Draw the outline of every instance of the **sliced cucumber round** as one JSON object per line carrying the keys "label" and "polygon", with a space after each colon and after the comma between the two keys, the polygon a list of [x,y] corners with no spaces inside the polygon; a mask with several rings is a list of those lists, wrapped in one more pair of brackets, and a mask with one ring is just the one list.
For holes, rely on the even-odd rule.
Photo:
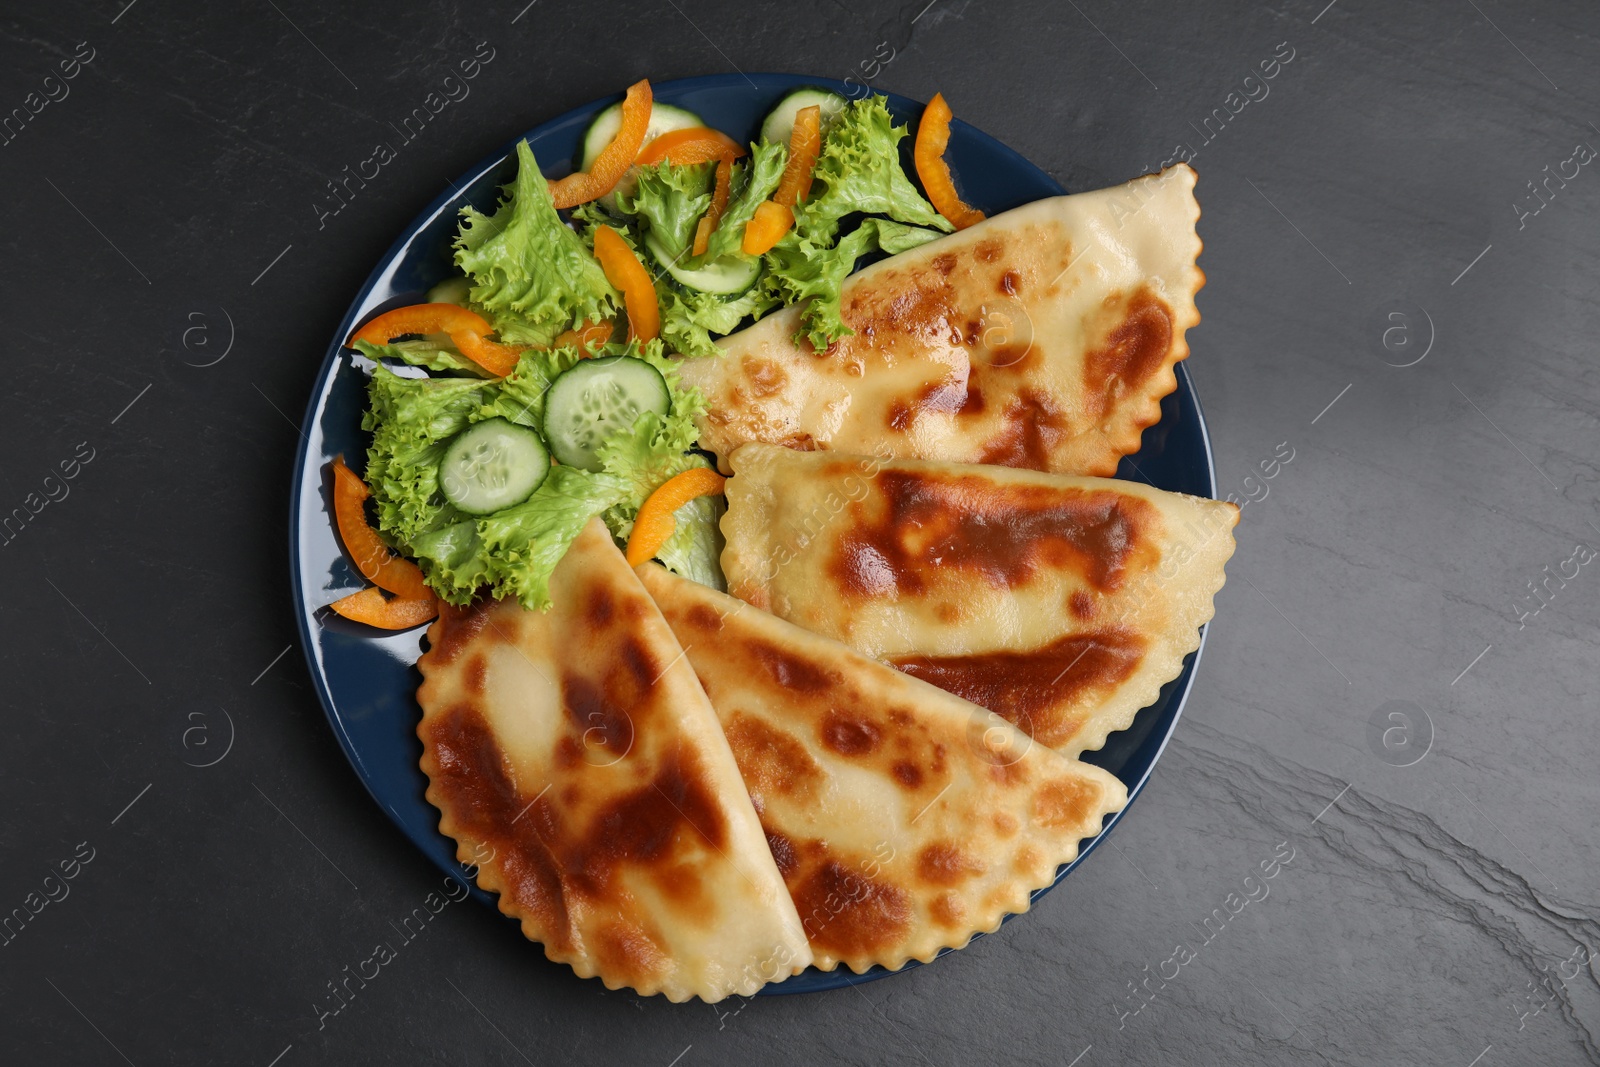
{"label": "sliced cucumber round", "polygon": [[[621,126],[621,102],[605,109],[593,120],[584,136],[579,170],[587,171],[601,152],[615,137]],[[683,128],[698,127],[706,125],[699,116],[686,110],[662,103],[654,103],[643,143],[647,145],[650,141],[664,133]]]}
{"label": "sliced cucumber round", "polygon": [[552,452],[560,463],[590,471],[602,469],[597,454],[600,445],[611,435],[631,429],[641,414],[647,411],[666,416],[672,399],[662,374],[648,362],[634,357],[620,355],[582,360],[556,378],[545,397],[544,431]]}
{"label": "sliced cucumber round", "polygon": [[550,469],[550,455],[539,435],[531,429],[513,423],[503,418],[495,418],[471,425],[450,441],[440,462],[439,483],[445,498],[461,511],[473,515],[486,515],[523,503],[543,483]]}
{"label": "sliced cucumber round", "polygon": [[427,292],[427,303],[449,303],[464,307],[468,305],[471,280],[463,276],[446,278]]}
{"label": "sliced cucumber round", "polygon": [[804,88],[790,93],[779,102],[763,121],[761,129],[761,137],[770,143],[788,145],[792,134],[796,116],[803,108],[815,105],[820,107],[821,130],[825,137],[849,102],[845,97],[827,90],[816,88]]}
{"label": "sliced cucumber round", "polygon": [[736,252],[697,266],[690,266],[693,257],[683,256],[674,261],[653,234],[646,235],[645,244],[661,267],[678,283],[688,288],[725,297],[743,294],[756,284],[760,276],[761,262],[759,257]]}

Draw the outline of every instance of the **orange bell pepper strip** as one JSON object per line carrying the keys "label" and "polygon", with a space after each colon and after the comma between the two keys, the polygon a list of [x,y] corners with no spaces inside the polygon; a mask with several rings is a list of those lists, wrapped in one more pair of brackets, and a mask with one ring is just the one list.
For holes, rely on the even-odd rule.
{"label": "orange bell pepper strip", "polygon": [[808,197],[813,182],[815,165],[821,151],[820,106],[814,105],[803,109],[797,113],[789,147],[788,159],[777,190],[772,198],[775,202],[791,208]]}
{"label": "orange bell pepper strip", "polygon": [[515,369],[522,348],[487,340],[493,328],[483,317],[467,308],[447,303],[428,303],[397,308],[379,315],[355,332],[347,343],[352,347],[357,340],[382,345],[401,335],[446,333],[461,353],[496,376],[503,377]]}
{"label": "orange bell pepper strip", "polygon": [[814,176],[814,169],[821,150],[820,107],[814,104],[797,112],[790,142],[788,157],[778,188],[771,199],[761,204],[746,227],[741,246],[746,254],[759,255],[769,251],[793,226],[793,207],[809,195]]}
{"label": "orange bell pepper strip", "polygon": [[648,80],[640,80],[628,88],[621,109],[621,123],[615,138],[597,155],[588,172],[577,172],[550,184],[550,192],[556,208],[571,208],[597,199],[612,191],[634,163],[644,143],[652,110],[652,91]]}
{"label": "orange bell pepper strip", "polygon": [[694,467],[673,476],[652,492],[642,505],[635,520],[626,551],[627,563],[636,567],[653,558],[676,530],[675,511],[689,501],[702,496],[723,494],[726,482],[725,478],[709,468]]}
{"label": "orange bell pepper strip", "polygon": [[640,165],[650,165],[665,161],[675,165],[691,165],[726,159],[735,159],[746,155],[746,150],[726,134],[708,127],[690,127],[667,132],[651,140],[640,152],[635,162]]}
{"label": "orange bell pepper strip", "polygon": [[431,596],[427,599],[400,598],[386,599],[378,587],[368,587],[328,605],[338,614],[349,619],[387,630],[400,630],[409,629],[429,621],[439,613],[439,602]]}
{"label": "orange bell pepper strip", "polygon": [[609,320],[600,320],[593,322],[587,322],[574,329],[565,331],[557,337],[552,347],[576,346],[586,351],[609,341],[613,331],[613,323]]}
{"label": "orange bell pepper strip", "polygon": [[926,107],[919,123],[914,149],[915,168],[931,203],[958,231],[986,218],[984,213],[966,204],[956,190],[949,167],[943,157],[949,140],[952,112],[941,94],[936,94]]}
{"label": "orange bell pepper strip", "polygon": [[744,253],[752,255],[760,255],[770,250],[792,228],[794,220],[792,209],[773,200],[768,200],[760,204],[745,229],[741,246]]}
{"label": "orange bell pepper strip", "polygon": [[348,468],[341,456],[336,457],[332,465],[334,481],[332,494],[335,517],[341,540],[352,562],[364,577],[379,587],[404,598],[432,599],[434,594],[427,585],[420,569],[413,563],[393,553],[367,521],[364,510],[370,491],[363,481]]}
{"label": "orange bell pepper strip", "polygon": [[705,216],[699,221],[692,248],[692,255],[697,256],[703,255],[708,249],[710,236],[719,223],[728,203],[730,195],[732,160],[725,157],[719,161],[715,174],[715,181],[712,202]]}
{"label": "orange bell pepper strip", "polygon": [[656,291],[651,275],[620,235],[610,227],[602,225],[595,230],[594,251],[610,284],[623,292],[631,338],[641,341],[651,340],[659,334],[660,315]]}

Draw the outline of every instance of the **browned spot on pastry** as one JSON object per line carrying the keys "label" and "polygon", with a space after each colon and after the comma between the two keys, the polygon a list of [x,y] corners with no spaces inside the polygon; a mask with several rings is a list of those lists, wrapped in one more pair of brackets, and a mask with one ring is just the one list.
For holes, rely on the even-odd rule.
{"label": "browned spot on pastry", "polygon": [[485,688],[487,668],[487,662],[483,654],[475,654],[467,663],[463,679],[466,690],[475,695],[482,695]]}
{"label": "browned spot on pastry", "polygon": [[1096,784],[1073,777],[1056,780],[1043,785],[1034,797],[1034,816],[1040,824],[1049,828],[1068,828],[1080,826],[1087,820],[1091,810],[1100,801],[1100,787]]}
{"label": "browned spot on pastry", "polygon": [[937,842],[921,849],[918,855],[917,868],[918,875],[925,883],[940,886],[954,886],[982,872],[984,868],[979,861],[961,852],[953,843]]}
{"label": "browned spot on pastry", "polygon": [[920,786],[923,780],[923,772],[917,765],[909,761],[902,760],[894,763],[892,773],[895,779],[903,786],[909,789],[914,789]]}
{"label": "browned spot on pastry", "polygon": [[1069,598],[1069,609],[1076,618],[1085,620],[1094,617],[1096,606],[1094,600],[1087,591],[1079,589],[1073,591]]}
{"label": "browned spot on pastry", "polygon": [[617,755],[626,754],[631,748],[634,736],[634,726],[628,712],[613,701],[611,695],[586,678],[576,675],[567,675],[562,681],[562,704],[568,718],[581,736],[585,748],[599,747]]}
{"label": "browned spot on pastry", "polygon": [[725,733],[747,788],[754,795],[794,795],[804,799],[810,798],[824,774],[799,740],[759,718],[735,710],[725,723]]}
{"label": "browned spot on pastry", "polygon": [[702,631],[714,632],[720,629],[722,625],[722,617],[717,611],[707,605],[698,603],[691,606],[686,613],[686,622],[692,627]]}
{"label": "browned spot on pastry", "polygon": [[1131,631],[1119,628],[1065,636],[1037,649],[1020,651],[1007,650],[953,656],[907,656],[891,661],[896,668],[997,713],[1046,745],[1063,742],[1072,732],[1071,709],[1081,701],[1112,690],[1128,678],[1143,659],[1146,641]]}
{"label": "browned spot on pastry", "polygon": [[768,359],[746,357],[742,363],[752,396],[765,397],[780,392],[787,383],[787,374],[779,363]]}
{"label": "browned spot on pastry", "polygon": [[961,928],[966,915],[966,904],[956,892],[947,892],[935,898],[930,906],[931,915],[936,922],[945,927]]}
{"label": "browned spot on pastry", "polygon": [[835,859],[828,859],[790,889],[807,935],[814,947],[844,957],[857,956],[903,941],[912,924],[912,914],[909,895],[899,887],[877,881],[847,867]]}
{"label": "browned spot on pastry", "polygon": [[980,463],[1048,471],[1053,452],[1068,434],[1069,428],[1065,413],[1050,397],[1036,390],[1023,388],[1007,405],[1003,414],[1005,428],[986,444],[978,459]]}
{"label": "browned spot on pastry", "polygon": [[471,643],[483,629],[496,602],[481,599],[463,608],[441,603],[440,617],[428,631],[430,646],[430,661],[444,666],[454,661],[464,647]]}
{"label": "browned spot on pastry", "polygon": [[845,756],[858,756],[868,754],[877,748],[882,738],[882,732],[878,726],[869,721],[848,715],[836,709],[831,709],[824,717],[820,727],[822,741],[831,750]]}
{"label": "browned spot on pastry", "polygon": [[922,595],[939,570],[958,570],[975,575],[998,588],[1015,588],[1032,579],[1041,568],[1071,568],[1097,589],[1113,590],[1120,587],[1128,560],[1137,551],[1150,552],[1148,532],[1158,522],[1153,507],[1141,499],[1109,491],[1000,483],[981,477],[929,477],[916,471],[891,469],[879,473],[873,483],[884,506],[875,518],[857,511],[861,520],[840,538],[829,568],[844,592],[859,596]]}
{"label": "browned spot on pastry", "polygon": [[1014,270],[1007,270],[1002,275],[998,287],[999,291],[1008,296],[1016,296],[1020,290],[1021,284],[1020,275]]}
{"label": "browned spot on pastry", "polygon": [[838,673],[776,645],[749,639],[746,644],[754,659],[781,687],[807,693],[821,692],[838,683]]}
{"label": "browned spot on pastry", "polygon": [[1124,390],[1138,386],[1165,362],[1170,352],[1174,331],[1172,310],[1145,286],[1139,290],[1128,300],[1120,318],[1107,334],[1102,346],[1090,351],[1085,359],[1084,382],[1087,396],[1100,399],[1102,411]]}
{"label": "browned spot on pastry", "polygon": [[788,837],[777,831],[768,830],[765,834],[768,845],[780,874],[787,879],[799,869],[799,860],[793,844]]}

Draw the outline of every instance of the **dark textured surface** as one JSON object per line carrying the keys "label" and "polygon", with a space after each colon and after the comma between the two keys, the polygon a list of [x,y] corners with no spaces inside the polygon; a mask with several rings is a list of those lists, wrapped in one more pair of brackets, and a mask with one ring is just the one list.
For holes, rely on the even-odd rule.
{"label": "dark textured surface", "polygon": [[[1600,178],[1591,162],[1536,202],[1528,185],[1600,145],[1599,11],[1585,3],[1136,3],[688,4],[319,7],[285,0],[235,8],[141,1],[53,5],[0,16],[0,109],[61,93],[0,148],[9,340],[0,510],[40,509],[1,545],[5,745],[0,761],[0,911],[25,906],[58,862],[93,855],[0,950],[0,1060],[81,1064],[905,1062],[1546,1064],[1600,1062],[1600,845],[1595,832],[1600,570],[1575,545],[1600,546],[1600,373],[1592,353],[1600,263]],[[444,883],[362,792],[324,723],[292,639],[284,529],[296,421],[330,330],[377,255],[422,204],[509,134],[632,81],[742,68],[842,76],[893,50],[876,83],[919,98],[941,89],[958,112],[1081,190],[1134,177],[1188,144],[1200,172],[1207,285],[1191,366],[1210,421],[1223,488],[1250,499],[1197,689],[1156,778],[1113,840],[1032,914],[933,968],[822,996],[680,1006],[611,993],[548,963],[485,908],[450,904],[410,942],[395,927]],[[495,52],[477,79],[335,216],[324,183],[354,166],[483,41]],[[383,941],[401,950],[337,1015],[328,988]],[[94,56],[70,82],[43,81],[86,40]],[[1270,82],[1244,82],[1260,62],[1293,50]]]}

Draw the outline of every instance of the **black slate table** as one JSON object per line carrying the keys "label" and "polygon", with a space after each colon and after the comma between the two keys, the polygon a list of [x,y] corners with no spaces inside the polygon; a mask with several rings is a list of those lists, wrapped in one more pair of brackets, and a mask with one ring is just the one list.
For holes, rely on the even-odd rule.
{"label": "black slate table", "polygon": [[[1174,2],[655,3],[355,4],[73,1],[0,14],[0,187],[4,193],[6,374],[0,514],[26,509],[0,542],[4,747],[0,752],[0,913],[38,905],[0,944],[0,1061],[61,1064],[634,1063],[1432,1064],[1447,1067],[1600,1062],[1600,865],[1597,703],[1600,548],[1600,224],[1600,8],[1572,0]],[[368,799],[325,726],[293,633],[284,531],[297,421],[330,332],[377,254],[444,184],[515,132],[631,82],[737,69],[853,76],[922,99],[941,89],[961,116],[1023,152],[1076,192],[1123,181],[1182,151],[1200,172],[1206,286],[1190,365],[1211,424],[1222,490],[1245,502],[1238,545],[1193,698],[1151,785],[1114,838],[1030,915],[932,968],[833,994],[676,1006],[577,980],[477,905],[449,906],[336,1015],[321,1015],[336,983],[443,881]],[[479,73],[351,197],[329,190],[474,55]]]}

